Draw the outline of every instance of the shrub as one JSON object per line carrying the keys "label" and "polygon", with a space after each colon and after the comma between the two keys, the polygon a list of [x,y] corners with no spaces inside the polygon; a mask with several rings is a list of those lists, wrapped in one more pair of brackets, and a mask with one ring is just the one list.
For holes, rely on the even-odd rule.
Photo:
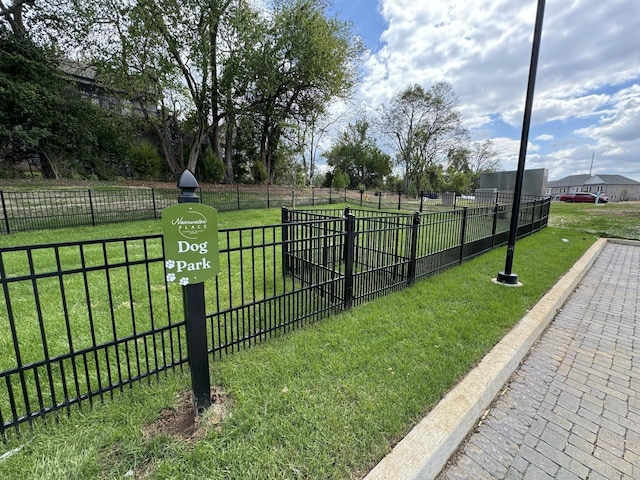
{"label": "shrub", "polygon": [[142,179],[149,180],[156,179],[159,175],[161,168],[161,160],[155,147],[147,141],[142,142],[134,145],[129,149],[128,156],[128,164],[131,170],[130,175],[135,179]]}
{"label": "shrub", "polygon": [[251,169],[253,179],[256,184],[264,184],[267,180],[267,172],[266,168],[262,162],[256,161],[253,165]]}
{"label": "shrub", "polygon": [[211,150],[207,149],[201,156],[199,163],[198,161],[199,178],[203,181],[213,183],[219,183],[223,178],[225,174],[225,165]]}
{"label": "shrub", "polygon": [[340,190],[346,188],[350,183],[350,179],[349,175],[338,168],[336,169],[332,183],[333,188]]}

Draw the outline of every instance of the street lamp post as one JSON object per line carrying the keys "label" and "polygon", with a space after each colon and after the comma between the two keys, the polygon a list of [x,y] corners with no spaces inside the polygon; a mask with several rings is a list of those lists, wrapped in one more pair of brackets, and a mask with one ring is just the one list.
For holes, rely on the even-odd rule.
{"label": "street lamp post", "polygon": [[513,259],[517,234],[518,221],[521,199],[527,147],[535,85],[540,44],[545,4],[545,0],[538,0],[538,4],[535,25],[528,83],[518,164],[511,217],[510,228],[506,257],[505,268],[503,272],[499,272],[497,278],[497,282],[509,285],[518,285],[518,275],[512,272]]}

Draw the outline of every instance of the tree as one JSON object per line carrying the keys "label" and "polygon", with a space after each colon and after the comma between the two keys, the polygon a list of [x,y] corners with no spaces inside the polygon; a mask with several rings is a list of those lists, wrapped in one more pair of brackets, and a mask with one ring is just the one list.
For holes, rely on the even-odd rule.
{"label": "tree", "polygon": [[350,186],[354,188],[362,183],[365,187],[379,188],[383,183],[384,177],[391,173],[391,158],[380,150],[372,139],[368,135],[370,124],[366,119],[359,119],[353,124],[349,124],[346,130],[331,149],[323,154],[327,161],[328,165],[334,169],[339,169],[350,177]]}
{"label": "tree", "polygon": [[[248,2],[244,0],[133,0],[129,2],[110,0],[98,3],[78,0],[78,13],[87,33],[79,37],[77,41],[90,45],[90,60],[101,66],[102,79],[115,89],[126,94],[129,99],[139,105],[148,123],[161,141],[162,151],[170,171],[176,176],[185,166],[194,173],[207,136],[215,157],[225,158],[221,150],[220,134],[225,114],[221,107],[230,95],[221,84],[223,63],[229,54],[218,50],[224,43],[221,38],[223,34],[233,37],[234,23],[229,19]],[[184,142],[188,147],[186,162],[181,158],[182,150],[177,144]],[[189,129],[175,127],[189,118]],[[182,134],[180,140],[175,137],[177,132]],[[104,42],[104,38],[109,38],[111,42]],[[158,109],[149,109],[150,104]]]}
{"label": "tree", "polygon": [[447,159],[448,160],[446,172],[446,189],[467,193],[472,193],[479,185],[480,177],[482,173],[496,171],[499,165],[499,161],[494,158],[497,154],[490,139],[483,142],[473,142],[470,146],[453,149],[449,151]]}
{"label": "tree", "polygon": [[[221,46],[217,48],[218,55],[222,57],[220,68],[212,78],[219,79],[214,81],[212,105],[212,116],[214,120],[210,134],[211,144],[224,160],[225,168],[225,182],[232,183],[246,176],[240,171],[250,171],[257,156],[253,151],[258,151],[258,135],[248,134],[257,132],[254,119],[251,113],[248,93],[255,81],[253,70],[249,66],[255,47],[264,41],[264,22],[257,11],[249,6],[249,2],[237,1],[229,6],[225,29],[218,29]],[[237,158],[242,158],[242,166],[235,163]],[[250,156],[245,155],[250,151],[252,152]]]}
{"label": "tree", "polygon": [[7,22],[10,28],[12,33],[16,38],[23,39],[27,37],[27,32],[24,21],[24,13],[26,8],[32,6],[35,2],[35,0],[13,0],[6,5],[4,0],[0,0],[0,18]]}
{"label": "tree", "polygon": [[55,47],[66,44],[72,36],[72,32],[76,30],[76,16],[77,6],[84,2],[91,4],[92,0],[58,0],[54,1],[42,0],[0,0],[0,31],[4,30],[11,36],[17,39],[28,39],[40,46]]}
{"label": "tree", "polygon": [[472,174],[471,186],[474,190],[479,187],[481,173],[488,173],[497,171],[500,166],[500,161],[496,159],[497,153],[491,140],[488,139],[483,142],[475,142],[473,143],[469,152],[469,167]]}
{"label": "tree", "polygon": [[125,118],[104,110],[82,96],[73,85],[64,80],[62,73],[57,68],[57,61],[52,51],[37,46],[29,39],[12,36],[0,37],[0,149],[5,165],[12,165],[34,155],[38,158],[44,176],[54,178],[75,174],[102,177],[119,175],[119,165],[113,163],[114,158],[123,157],[128,149],[130,136],[126,133],[130,126]]}
{"label": "tree", "polygon": [[354,42],[347,24],[335,18],[330,19],[325,16],[323,2],[319,0],[284,0],[275,3],[274,15],[264,20],[262,40],[245,59],[245,70],[253,79],[248,85],[247,98],[252,117],[259,126],[260,159],[268,174],[270,184],[276,177],[276,154],[283,132],[296,119],[309,119],[335,97],[347,95],[355,79],[354,61],[360,50],[360,45]]}
{"label": "tree", "polygon": [[[189,150],[186,166],[190,171],[195,172],[203,141],[209,128],[209,77],[210,73],[208,48],[210,20],[206,15],[212,13],[206,2],[195,0],[176,2],[172,0],[139,0],[131,5],[113,11],[117,12],[113,26],[120,34],[117,54],[111,57],[120,59],[119,68],[120,76],[116,76],[116,84],[122,84],[123,79],[131,85],[141,86],[130,92],[135,96],[140,94],[146,102],[146,97],[166,94],[166,88],[179,88],[178,78],[184,86],[183,91],[194,108],[192,119],[193,129],[190,133]],[[161,99],[161,125],[165,126],[166,112],[166,103]],[[169,160],[170,169],[175,175],[181,166]],[[156,81],[162,90],[156,92],[152,87]]]}
{"label": "tree", "polygon": [[[85,14],[85,18],[101,19],[88,21],[116,31],[110,37],[117,40],[104,45],[97,40],[88,62],[98,66],[98,81],[133,104],[157,139],[168,171],[174,176],[182,172],[185,164],[183,160],[184,126],[180,120],[185,120],[188,115],[189,106],[185,100],[179,74],[171,63],[166,61],[168,53],[163,45],[163,41],[158,35],[146,34],[146,23],[140,11],[130,6],[116,8],[105,3],[102,11]],[[94,31],[94,39],[99,39],[101,35]]]}
{"label": "tree", "polygon": [[292,150],[300,157],[301,169],[305,177],[305,185],[310,185],[316,183],[322,184],[322,178],[318,179],[317,162],[320,149],[320,145],[324,137],[329,133],[330,129],[338,120],[337,118],[331,118],[324,109],[312,113],[307,119],[298,119],[297,125],[293,129]]}
{"label": "tree", "polygon": [[445,165],[448,152],[464,143],[468,134],[462,126],[462,119],[458,107],[458,99],[450,84],[443,82],[437,82],[427,92],[419,85],[414,85],[406,89],[394,97],[388,106],[383,107],[380,123],[380,129],[396,150],[396,162],[402,168],[404,176],[404,189],[409,191],[411,184],[420,185],[431,168],[438,164]]}

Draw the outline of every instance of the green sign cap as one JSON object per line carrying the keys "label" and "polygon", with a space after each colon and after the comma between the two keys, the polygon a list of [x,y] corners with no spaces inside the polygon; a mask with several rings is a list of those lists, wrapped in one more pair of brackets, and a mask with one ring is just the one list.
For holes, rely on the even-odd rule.
{"label": "green sign cap", "polygon": [[217,214],[217,210],[209,206],[197,203],[182,203],[163,209],[162,214],[163,239],[165,255],[166,280],[170,283],[185,285],[199,283],[215,276],[219,273],[219,256]]}

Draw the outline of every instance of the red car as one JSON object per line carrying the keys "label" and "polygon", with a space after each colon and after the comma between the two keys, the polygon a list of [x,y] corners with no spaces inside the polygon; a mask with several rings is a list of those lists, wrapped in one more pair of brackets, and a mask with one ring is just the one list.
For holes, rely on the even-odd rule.
{"label": "red car", "polygon": [[581,203],[596,203],[596,199],[598,203],[607,203],[608,199],[604,194],[597,195],[593,193],[587,192],[579,192],[577,193],[568,194],[560,196],[560,201],[568,203]]}

